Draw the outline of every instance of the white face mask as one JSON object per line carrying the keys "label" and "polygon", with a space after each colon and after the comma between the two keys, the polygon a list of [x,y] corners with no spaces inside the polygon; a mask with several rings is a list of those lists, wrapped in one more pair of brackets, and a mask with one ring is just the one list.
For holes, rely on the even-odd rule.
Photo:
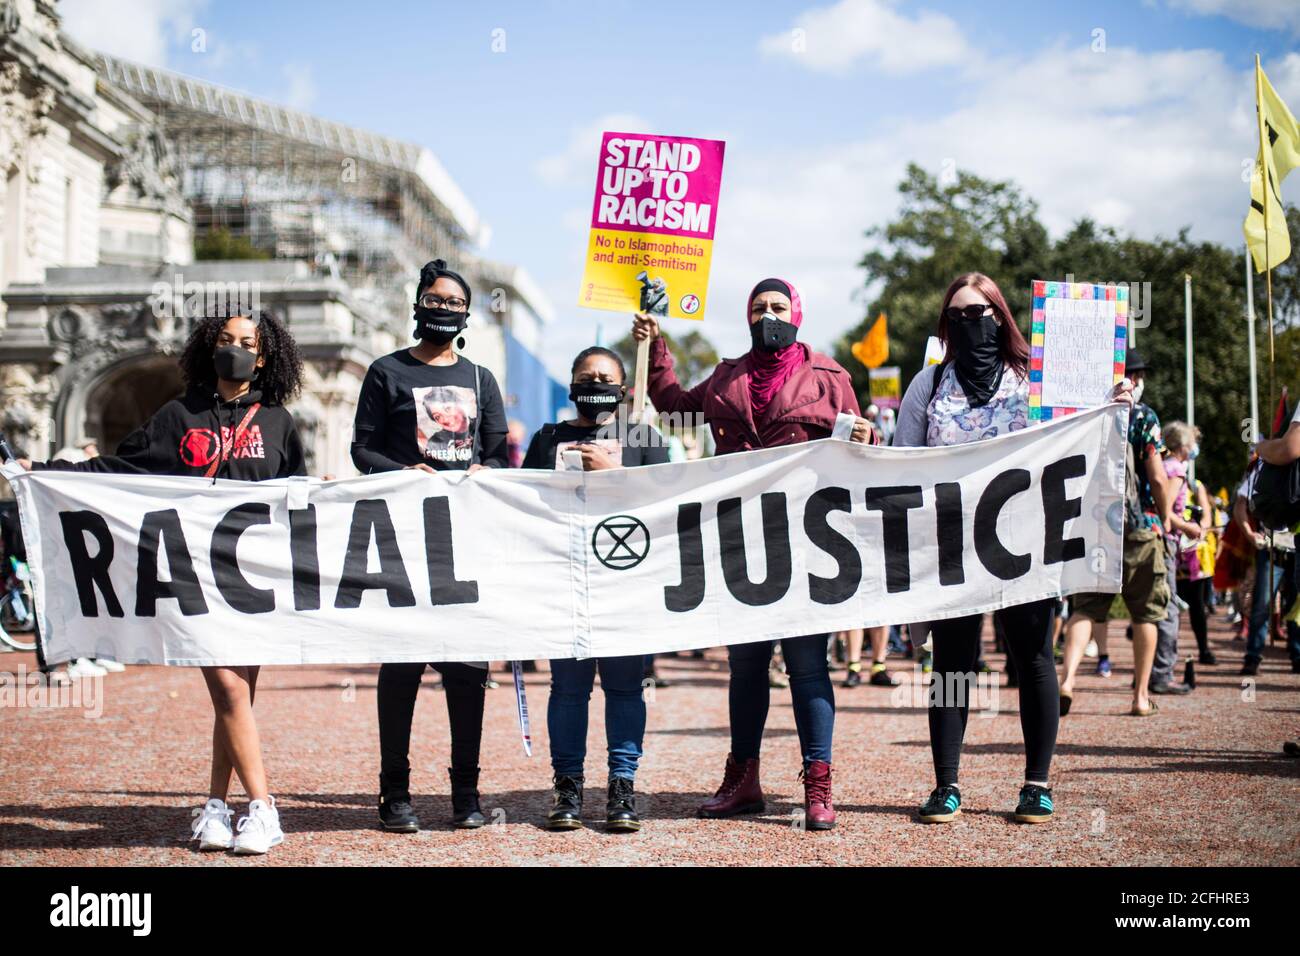
{"label": "white face mask", "polygon": [[1140,401],[1144,390],[1145,380],[1143,380],[1136,383],[1133,389],[1133,396],[1135,403]]}

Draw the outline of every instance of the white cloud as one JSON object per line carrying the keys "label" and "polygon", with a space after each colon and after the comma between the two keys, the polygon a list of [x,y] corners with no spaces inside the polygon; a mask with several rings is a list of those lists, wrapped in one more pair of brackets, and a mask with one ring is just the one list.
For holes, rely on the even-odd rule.
{"label": "white cloud", "polygon": [[164,67],[168,65],[167,51],[170,43],[183,41],[188,48],[198,15],[206,6],[207,0],[95,0],[64,0],[57,6],[65,28],[76,40],[90,48],[152,66]]}
{"label": "white cloud", "polygon": [[968,52],[968,46],[960,26],[946,15],[921,10],[913,19],[895,11],[896,0],[841,0],[833,6],[805,11],[798,17],[790,30],[764,37],[759,42],[760,51],[768,55],[787,58],[816,71],[845,72],[861,59],[887,73],[907,74],[960,63]]}
{"label": "white cloud", "polygon": [[316,89],[311,66],[300,63],[285,63],[282,68],[282,73],[288,84],[283,102],[288,107],[307,112],[316,98]]}
{"label": "white cloud", "polygon": [[541,157],[535,164],[534,171],[543,182],[551,186],[573,186],[583,182],[592,187],[595,183],[596,163],[602,135],[604,131],[656,133],[658,129],[646,119],[635,114],[617,113],[603,115],[583,127],[573,130],[567,143],[560,151]]}
{"label": "white cloud", "polygon": [[1191,14],[1205,16],[1219,15],[1251,27],[1276,30],[1287,30],[1300,35],[1300,4],[1295,0],[1166,0],[1168,7]]}

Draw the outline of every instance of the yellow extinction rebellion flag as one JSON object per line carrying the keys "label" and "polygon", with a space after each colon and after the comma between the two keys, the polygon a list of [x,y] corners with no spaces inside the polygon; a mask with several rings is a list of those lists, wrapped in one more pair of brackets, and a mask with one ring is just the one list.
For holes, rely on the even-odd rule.
{"label": "yellow extinction rebellion flag", "polygon": [[1280,184],[1293,169],[1300,165],[1300,126],[1287,106],[1271,85],[1256,57],[1256,88],[1261,147],[1251,180],[1251,206],[1243,226],[1246,242],[1252,254],[1257,273],[1274,268],[1290,256],[1291,245],[1280,195]]}

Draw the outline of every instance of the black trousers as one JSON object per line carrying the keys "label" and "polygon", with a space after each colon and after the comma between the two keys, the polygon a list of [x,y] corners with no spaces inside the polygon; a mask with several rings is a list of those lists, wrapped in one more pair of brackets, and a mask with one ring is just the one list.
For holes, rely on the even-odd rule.
{"label": "black trousers", "polygon": [[1176,583],[1177,593],[1188,605],[1188,614],[1200,654],[1208,653],[1207,610],[1211,578],[1206,577],[1196,580],[1180,578]]}
{"label": "black trousers", "polygon": [[475,770],[478,766],[484,708],[486,669],[454,661],[450,663],[389,663],[381,665],[378,680],[378,714],[382,770],[386,781],[405,784],[410,775],[409,750],[414,709],[425,667],[432,667],[441,674],[448,710],[451,738],[451,768],[458,770]]}
{"label": "black trousers", "polygon": [[[1044,600],[995,611],[995,623],[1000,624],[1019,680],[1020,717],[1026,752],[1026,779],[1047,782],[1059,724],[1058,681],[1052,654],[1052,639],[1056,600]],[[977,662],[980,656],[983,614],[932,623],[933,646],[932,685],[928,713],[933,758],[938,786],[957,784],[962,745],[969,711],[970,692],[975,688]]]}

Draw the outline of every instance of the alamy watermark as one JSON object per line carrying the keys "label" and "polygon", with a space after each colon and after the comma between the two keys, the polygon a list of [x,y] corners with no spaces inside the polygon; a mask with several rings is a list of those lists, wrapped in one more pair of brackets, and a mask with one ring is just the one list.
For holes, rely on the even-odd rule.
{"label": "alamy watermark", "polygon": [[930,673],[928,681],[918,665],[918,679],[897,685],[891,692],[890,705],[897,708],[942,707],[964,707],[977,711],[982,718],[996,717],[1000,712],[1000,684],[996,673],[968,672]]}
{"label": "alamy watermark", "polygon": [[160,319],[191,318],[218,315],[232,316],[253,314],[261,309],[260,283],[255,281],[185,281],[182,273],[174,273],[171,283],[159,280],[152,285],[149,300],[154,316]]}
{"label": "alamy watermark", "polygon": [[103,676],[86,677],[60,684],[51,682],[39,671],[29,671],[21,664],[15,673],[0,670],[0,709],[81,709],[85,719],[97,719],[103,715]]}

